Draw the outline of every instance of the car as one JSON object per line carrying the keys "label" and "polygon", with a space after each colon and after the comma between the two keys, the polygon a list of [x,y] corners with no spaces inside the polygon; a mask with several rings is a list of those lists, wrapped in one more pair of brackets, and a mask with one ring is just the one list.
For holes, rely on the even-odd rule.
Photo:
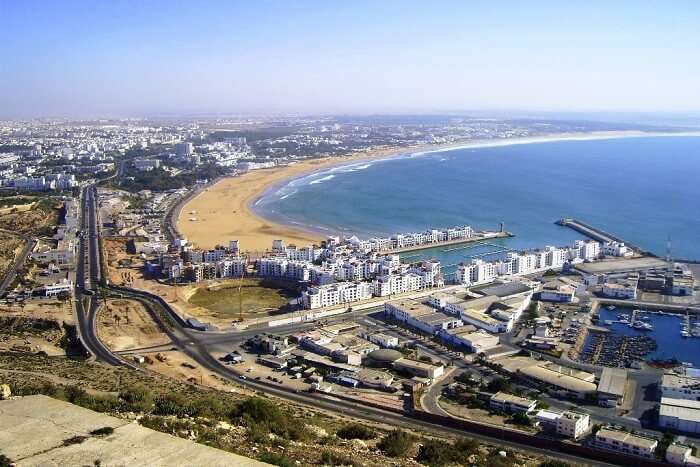
{"label": "car", "polygon": [[239,375],[238,377],[240,378],[238,379],[245,380],[248,378],[244,375]]}

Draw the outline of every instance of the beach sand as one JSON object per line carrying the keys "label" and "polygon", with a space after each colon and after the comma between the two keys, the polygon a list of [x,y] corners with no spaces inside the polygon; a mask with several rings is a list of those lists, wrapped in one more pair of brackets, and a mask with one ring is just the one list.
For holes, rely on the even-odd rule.
{"label": "beach sand", "polygon": [[218,245],[227,245],[230,240],[239,239],[241,249],[250,252],[262,252],[271,248],[273,239],[282,239],[289,245],[305,246],[320,243],[323,239],[319,235],[268,221],[255,214],[250,206],[267,188],[291,178],[295,178],[304,174],[333,166],[346,164],[351,162],[382,157],[396,153],[401,149],[392,148],[371,151],[340,157],[332,157],[299,162],[292,165],[251,171],[240,176],[224,178],[206,189],[183,206],[177,221],[177,231],[199,248],[212,248]]}
{"label": "beach sand", "polygon": [[276,168],[255,170],[237,177],[225,178],[204,190],[183,206],[177,221],[177,228],[181,235],[200,248],[212,248],[218,245],[227,245],[230,240],[239,239],[241,250],[253,253],[261,253],[271,248],[274,239],[284,240],[286,244],[294,244],[301,247],[312,244],[319,244],[322,239],[318,234],[271,222],[258,216],[250,207],[269,187],[314,171],[359,161],[376,159],[402,153],[424,151],[432,152],[467,147],[482,147],[555,141],[597,139],[643,136],[669,136],[669,134],[647,133],[637,131],[621,132],[601,132],[568,134],[499,140],[472,141],[441,146],[437,145],[415,147],[378,149],[346,156],[340,156],[311,160]]}

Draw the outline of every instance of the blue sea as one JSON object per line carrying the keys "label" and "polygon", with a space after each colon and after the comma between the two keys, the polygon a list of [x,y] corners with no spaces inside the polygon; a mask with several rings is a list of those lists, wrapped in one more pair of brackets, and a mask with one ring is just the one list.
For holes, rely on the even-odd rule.
{"label": "blue sea", "polygon": [[[527,249],[550,245],[567,245],[583,235],[553,223],[561,217],[574,217],[601,228],[657,254],[665,255],[667,238],[671,237],[673,257],[700,259],[700,137],[675,136],[671,137],[635,137],[599,140],[575,140],[447,150],[438,152],[414,153],[372,162],[359,162],[314,173],[268,190],[255,204],[254,209],[263,216],[273,220],[328,234],[356,234],[359,238],[467,224],[477,229],[497,229],[501,221],[515,237],[494,242],[508,248]],[[410,258],[436,257],[448,267],[478,254],[495,257],[500,249],[489,245],[461,249],[437,248],[409,254]]]}

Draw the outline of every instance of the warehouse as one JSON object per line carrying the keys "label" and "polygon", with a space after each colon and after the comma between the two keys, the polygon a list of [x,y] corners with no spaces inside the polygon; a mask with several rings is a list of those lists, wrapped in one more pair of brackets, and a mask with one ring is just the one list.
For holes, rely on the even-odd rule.
{"label": "warehouse", "polygon": [[700,434],[700,401],[685,399],[674,399],[666,397],[662,397],[659,412],[659,425],[664,428],[692,434]]}

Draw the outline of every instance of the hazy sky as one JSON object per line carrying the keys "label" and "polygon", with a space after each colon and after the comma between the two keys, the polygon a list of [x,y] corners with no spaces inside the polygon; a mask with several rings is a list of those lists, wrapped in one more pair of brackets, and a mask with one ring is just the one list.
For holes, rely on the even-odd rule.
{"label": "hazy sky", "polygon": [[282,1],[153,1],[149,0],[73,1],[0,0],[0,116],[104,116],[191,112],[337,112],[360,113],[466,111],[475,109],[700,111],[700,1],[512,1]]}

